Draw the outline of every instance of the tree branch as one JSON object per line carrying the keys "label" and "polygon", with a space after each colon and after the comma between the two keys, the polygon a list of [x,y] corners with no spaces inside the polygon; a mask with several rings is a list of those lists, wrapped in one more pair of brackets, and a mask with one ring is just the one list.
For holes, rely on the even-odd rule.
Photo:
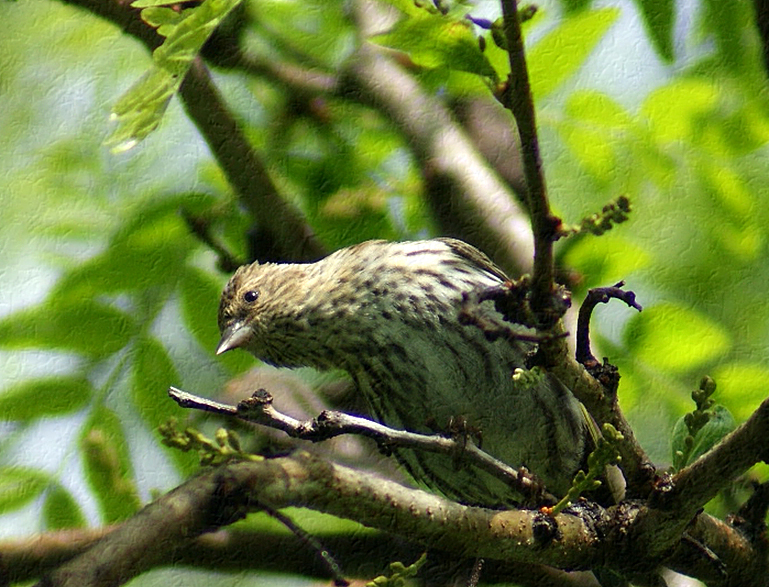
{"label": "tree branch", "polygon": [[[289,456],[248,462],[231,462],[200,474],[144,508],[140,513],[103,537],[92,548],[58,568],[39,585],[48,587],[73,586],[82,587],[119,585],[151,567],[184,558],[182,554],[197,536],[233,522],[263,504],[276,510],[290,506],[307,507],[363,523],[367,526],[401,534],[428,546],[453,553],[454,557],[477,557],[550,566],[563,569],[584,569],[603,566],[631,575],[670,562],[691,572],[703,566],[681,547],[681,536],[668,531],[679,523],[670,517],[660,522],[643,502],[628,502],[605,510],[586,501],[552,518],[535,510],[491,510],[460,505],[423,491],[409,489],[390,481],[316,458],[301,450]],[[754,550],[731,529],[714,522],[702,513],[691,529],[698,538],[712,536],[707,546],[721,561],[755,561],[758,557],[746,556]],[[728,567],[728,586],[755,587],[763,584],[763,575],[750,575],[751,569]],[[659,533],[650,533],[652,521]]]}
{"label": "tree branch", "polygon": [[[275,255],[286,259],[309,260],[322,256],[325,251],[298,210],[281,195],[269,176],[266,167],[248,141],[212,82],[203,62],[198,57],[190,69],[180,89],[180,97],[191,119],[200,131],[225,174],[244,208],[248,210],[261,229],[269,233],[276,248]],[[152,52],[162,41],[156,31],[141,20],[139,11],[118,0],[64,0],[69,4],[83,8],[111,22],[140,41]]]}
{"label": "tree branch", "polygon": [[766,440],[769,436],[769,399],[766,399],[748,419],[709,451],[673,476],[668,486],[660,488],[652,499],[653,504],[661,508],[687,513],[691,516],[727,486],[738,476],[745,472],[756,463],[769,461],[769,449],[766,444]]}
{"label": "tree branch", "polygon": [[237,407],[217,402],[171,387],[167,392],[181,407],[197,409],[244,420],[280,430],[292,437],[317,442],[345,434],[357,434],[374,440],[382,447],[390,451],[394,446],[444,454],[454,457],[460,456],[462,460],[495,476],[510,486],[511,491],[523,495],[528,503],[540,505],[557,501],[532,474],[524,469],[515,469],[493,457],[476,446],[469,437],[460,441],[440,435],[426,435],[393,429],[368,419],[334,411],[324,411],[316,418],[305,421],[297,420],[276,410],[272,404],[272,396],[263,389],[256,391],[250,398],[239,403]]}
{"label": "tree branch", "polygon": [[180,96],[189,115],[202,134],[238,196],[241,203],[249,212],[262,231],[269,233],[269,242],[276,246],[274,257],[284,260],[314,260],[324,255],[324,249],[299,211],[282,196],[270,177],[265,165],[250,144],[213,83],[207,70],[199,56],[194,62],[180,88]]}
{"label": "tree branch", "polygon": [[354,518],[369,526],[396,532],[437,548],[449,550],[461,557],[479,556],[571,568],[586,568],[598,553],[590,551],[598,542],[585,520],[573,515],[561,514],[555,519],[557,534],[551,534],[552,525],[543,514],[535,511],[497,511],[463,506],[419,490],[410,490],[393,482],[317,459],[302,451],[290,456],[254,462],[231,463],[203,473],[146,507],[133,518],[101,539],[87,552],[63,565],[38,585],[49,587],[96,587],[121,584],[155,565],[173,558],[194,538],[202,533],[233,522],[263,503],[276,510],[290,506],[309,507],[347,518]]}
{"label": "tree branch", "polygon": [[507,87],[501,96],[503,104],[511,111],[516,121],[521,143],[524,172],[527,187],[526,191],[534,237],[534,264],[532,282],[532,307],[538,314],[546,329],[561,315],[550,316],[554,286],[554,271],[553,246],[561,221],[552,215],[547,196],[537,133],[535,111],[528,74],[516,0],[502,0],[504,28],[511,71]]}
{"label": "tree branch", "polygon": [[[166,567],[185,567],[233,572],[254,571],[289,574],[328,579],[328,572],[311,549],[303,548],[295,536],[282,533],[253,531],[234,528],[226,528],[203,534],[176,551],[173,558],[162,563]],[[111,527],[50,532],[19,540],[0,541],[0,553],[3,563],[0,578],[10,584],[29,582],[53,570],[64,562],[84,553],[100,539],[118,527]],[[338,557],[349,577],[370,578],[382,572],[391,561],[412,562],[421,546],[389,533],[367,531],[361,532],[323,535],[322,542],[327,551]],[[513,582],[522,587],[598,587],[590,573],[569,573],[542,565],[486,560],[483,569],[483,580],[489,583]],[[463,584],[462,577],[467,575],[471,560],[461,561],[452,553],[431,550],[421,574],[429,585]]]}

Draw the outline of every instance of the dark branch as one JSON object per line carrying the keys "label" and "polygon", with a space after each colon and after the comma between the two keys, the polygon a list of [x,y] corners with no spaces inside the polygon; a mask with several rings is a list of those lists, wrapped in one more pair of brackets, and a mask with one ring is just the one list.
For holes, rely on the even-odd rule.
{"label": "dark branch", "polygon": [[548,201],[537,133],[535,112],[528,74],[516,0],[502,0],[505,33],[511,72],[501,98],[502,103],[511,111],[516,121],[520,137],[528,204],[534,236],[534,263],[532,283],[532,305],[544,328],[550,327],[560,316],[550,316],[554,283],[553,243],[557,238],[561,221],[552,214]]}
{"label": "dark branch", "polygon": [[769,72],[769,0],[753,0],[755,14],[756,26],[760,37],[762,48],[762,54],[765,70]]}
{"label": "dark branch", "polygon": [[592,288],[588,293],[580,309],[578,321],[578,328],[576,338],[577,347],[576,352],[576,359],[586,367],[589,362],[599,363],[591,352],[589,333],[590,318],[595,307],[600,303],[607,303],[611,299],[620,299],[630,307],[642,312],[642,307],[636,302],[635,293],[631,291],[620,289],[626,284],[623,280],[611,287]]}

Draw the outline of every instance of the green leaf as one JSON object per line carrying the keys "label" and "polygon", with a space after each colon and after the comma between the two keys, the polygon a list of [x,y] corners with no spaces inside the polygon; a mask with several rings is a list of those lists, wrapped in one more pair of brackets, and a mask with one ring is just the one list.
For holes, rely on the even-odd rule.
{"label": "green leaf", "polygon": [[577,120],[606,129],[620,130],[631,127],[632,119],[628,112],[618,103],[609,96],[601,92],[590,90],[578,90],[569,96],[566,102],[565,111],[568,115]]}
{"label": "green leaf", "polygon": [[421,16],[425,13],[434,11],[431,4],[416,2],[413,0],[385,0],[386,3],[394,7],[404,14],[410,16]]}
{"label": "green leaf", "polygon": [[562,8],[566,14],[572,13],[579,12],[587,8],[592,4],[592,0],[560,0],[560,4]]}
{"label": "green leaf", "polygon": [[653,91],[648,95],[641,108],[641,113],[647,118],[653,132],[659,141],[664,142],[680,141],[691,142],[695,137],[702,124],[717,106],[719,98],[719,89],[714,81],[698,78],[677,80]]}
{"label": "green leaf", "polygon": [[427,68],[442,68],[467,72],[486,77],[496,84],[498,80],[496,72],[480,49],[478,40],[469,23],[437,14],[424,13],[422,15],[400,20],[390,32],[375,36],[371,40],[381,45],[405,52],[417,64]]}
{"label": "green leaf", "polygon": [[690,464],[713,447],[725,436],[735,429],[736,423],[731,413],[724,406],[716,405],[712,409],[713,413],[712,417],[698,432],[693,439],[689,439],[689,431],[686,425],[684,417],[680,418],[675,425],[671,440],[673,466],[677,471]]}
{"label": "green leaf", "polygon": [[718,393],[722,403],[728,406],[738,421],[745,421],[768,395],[767,391],[769,380],[769,367],[760,363],[734,362],[721,365],[712,371],[713,378],[718,382]]}
{"label": "green leaf", "polygon": [[156,66],[153,66],[119,98],[114,107],[110,118],[118,123],[116,128],[105,141],[105,145],[114,153],[121,153],[131,149],[157,128],[166,110],[171,98],[176,92],[181,83],[178,74]]}
{"label": "green leaf", "polygon": [[220,337],[217,320],[219,301],[223,287],[221,283],[208,274],[194,267],[188,267],[180,283],[181,305],[181,312],[186,327],[203,348],[213,351]]}
{"label": "green leaf", "polygon": [[[179,385],[180,377],[162,344],[154,338],[146,337],[136,343],[131,382],[133,400],[142,417],[153,432],[162,424],[166,423],[171,416],[180,416],[180,408],[168,398],[167,392],[170,385]],[[190,473],[196,469],[198,461],[196,455],[169,449],[169,453],[183,472]]]}
{"label": "green leaf", "polygon": [[[219,303],[223,287],[222,283],[203,271],[190,266],[185,273],[180,285],[181,289],[181,313],[186,327],[196,339],[204,350],[214,356],[214,351],[220,337],[217,319]],[[228,367],[231,373],[241,373],[255,364],[252,356],[244,352],[231,352],[218,357],[219,361]]]}
{"label": "green leaf", "polygon": [[608,8],[583,12],[566,19],[554,30],[541,39],[527,54],[527,62],[534,100],[540,100],[550,94],[577,71],[620,14],[619,8]]}
{"label": "green leaf", "polygon": [[643,17],[645,26],[650,36],[655,49],[662,59],[671,64],[674,58],[673,37],[673,30],[675,22],[675,0],[635,0],[638,7]]}
{"label": "green leaf", "polygon": [[158,33],[166,37],[165,42],[153,52],[153,65],[118,101],[113,109],[112,118],[117,121],[117,127],[104,143],[114,152],[122,152],[130,149],[142,140],[158,126],[172,97],[178,90],[193,60],[218,25],[242,0],[206,0],[199,6],[183,10],[179,16],[172,14],[173,10],[159,7],[154,1],[141,14],[148,23],[158,26]]}
{"label": "green leaf", "polygon": [[81,528],[87,525],[85,517],[81,509],[71,494],[65,488],[57,484],[48,490],[42,509],[43,518],[45,522],[47,530],[56,530],[72,528]]}
{"label": "green leaf", "polygon": [[558,128],[559,135],[585,171],[598,181],[606,183],[612,180],[617,169],[614,145],[610,137],[604,130],[589,128],[584,126],[561,124]]}
{"label": "green leaf", "polygon": [[40,471],[21,467],[0,467],[0,513],[16,510],[22,507],[38,497],[50,482],[50,478],[44,473]]}
{"label": "green leaf", "polygon": [[171,198],[156,205],[143,207],[137,215],[126,219],[103,253],[79,265],[63,276],[56,285],[52,295],[62,299],[82,299],[104,294],[147,289],[152,286],[165,285],[172,289],[183,272],[186,258],[196,244],[178,212],[178,198]]}
{"label": "green leaf", "polygon": [[696,311],[675,304],[662,304],[648,308],[631,318],[624,333],[624,339],[629,350],[636,353],[637,357],[661,370],[676,373],[680,373],[699,367],[725,353],[731,346],[731,341],[727,331],[719,324]]}
{"label": "green leaf", "polygon": [[178,415],[178,410],[175,404],[168,400],[167,391],[170,386],[179,384],[179,375],[171,360],[162,344],[154,338],[145,337],[136,343],[131,383],[133,399],[143,418],[147,421],[149,428],[154,430],[161,424],[165,423],[170,415]]}
{"label": "green leaf", "polygon": [[564,257],[565,265],[573,267],[580,271],[588,282],[585,287],[594,287],[600,284],[614,283],[622,279],[627,279],[632,273],[649,265],[652,259],[650,254],[643,248],[617,234],[611,232],[603,235],[599,238],[583,238],[575,242],[568,250]]}
{"label": "green leaf", "polygon": [[60,415],[75,412],[87,404],[92,394],[92,388],[87,379],[77,376],[62,376],[43,379],[28,380],[0,392],[0,412],[4,420],[15,421],[29,421],[43,417]]}
{"label": "green leaf", "polygon": [[102,358],[119,350],[127,344],[134,330],[134,324],[128,315],[114,308],[89,299],[78,301],[67,299],[59,300],[53,295],[41,305],[11,315],[0,322],[0,345],[6,348],[31,348],[54,349],[77,352],[91,358]]}
{"label": "green leaf", "polygon": [[[184,2],[193,2],[197,0],[136,0],[131,3],[131,7],[137,8],[141,8],[165,6],[180,4]],[[142,11],[142,17],[144,12]]]}
{"label": "green leaf", "polygon": [[126,519],[138,511],[141,505],[133,478],[133,472],[128,451],[128,443],[119,419],[113,412],[103,406],[93,411],[81,435],[80,446],[87,480],[100,506],[104,523],[115,523]]}
{"label": "green leaf", "polygon": [[151,26],[158,29],[158,33],[164,36],[181,22],[184,18],[183,13],[170,8],[158,7],[149,7],[142,11],[141,16],[144,21]]}
{"label": "green leaf", "polygon": [[699,165],[700,179],[715,202],[713,222],[710,226],[710,237],[715,242],[720,242],[728,252],[742,262],[749,262],[757,259],[763,249],[765,238],[765,232],[756,214],[758,203],[751,187],[740,174],[721,161],[702,160]]}

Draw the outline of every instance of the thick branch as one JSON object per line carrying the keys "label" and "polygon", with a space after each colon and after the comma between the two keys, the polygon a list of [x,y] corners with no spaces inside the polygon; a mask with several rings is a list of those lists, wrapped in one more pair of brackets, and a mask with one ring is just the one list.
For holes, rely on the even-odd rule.
{"label": "thick branch", "polygon": [[[720,585],[751,585],[754,576],[762,576],[766,571],[767,560],[762,537],[754,546],[732,528],[729,533],[714,527],[717,522],[697,522],[701,508],[721,490],[730,484],[736,476],[743,473],[754,464],[769,457],[766,440],[769,435],[769,400],[765,400],[752,416],[711,450],[666,483],[658,483],[649,501],[649,507],[639,514],[636,527],[629,533],[636,547],[653,558],[669,552],[671,547],[679,543],[682,533],[693,526],[707,541],[703,543],[721,559],[721,548],[732,564],[725,569]],[[692,559],[690,554],[688,563],[698,562],[700,568],[709,566],[703,564],[702,557]],[[677,550],[678,556],[684,556],[682,543]],[[705,531],[715,535],[710,537]]]}
{"label": "thick branch", "polygon": [[282,196],[271,179],[265,165],[253,149],[213,83],[207,69],[198,57],[194,62],[180,89],[180,94],[186,110],[204,137],[242,203],[263,231],[270,233],[270,241],[276,245],[275,255],[285,260],[314,260],[324,255],[324,249],[299,211]]}
{"label": "thick branch", "polygon": [[[327,567],[319,563],[317,553],[301,545],[295,536],[283,533],[253,531],[231,528],[203,534],[175,552],[173,558],[161,564],[168,567],[186,567],[224,571],[259,571],[328,579]],[[20,540],[7,540],[0,542],[0,553],[3,563],[1,578],[12,584],[31,581],[54,569],[65,561],[81,555],[115,527],[52,532]],[[321,540],[325,549],[339,560],[348,576],[370,578],[384,571],[391,561],[413,562],[421,546],[389,533],[367,532],[324,534]],[[585,573],[571,574],[541,565],[486,560],[483,569],[483,580],[488,583],[514,582],[522,587],[598,587]],[[467,574],[471,562],[457,568],[457,556],[432,549],[421,572],[423,577],[429,577],[431,585],[458,584],[452,580],[455,573]]]}
{"label": "thick branch", "polygon": [[[626,573],[648,571],[669,560],[691,572],[699,569],[689,554],[675,548],[681,537],[667,532],[675,523],[670,519],[656,526],[657,533],[651,533],[653,514],[642,502],[627,503],[605,510],[586,502],[553,518],[532,510],[491,510],[460,505],[422,491],[409,489],[388,480],[331,463],[300,451],[290,456],[253,462],[230,463],[203,473],[143,509],[139,514],[99,540],[92,548],[53,572],[41,585],[81,587],[119,585],[152,566],[184,558],[181,554],[196,536],[232,522],[262,503],[275,510],[290,506],[307,507],[358,521],[371,527],[393,532],[434,548],[451,552],[456,557],[477,557],[540,564],[563,569],[583,569],[604,566]],[[748,544],[729,528],[710,521],[703,514],[703,522],[691,526],[697,537],[711,537],[707,545],[719,558],[736,564],[758,560]],[[750,587],[762,584],[762,576],[752,576],[742,567],[727,567],[729,580],[722,585]],[[743,549],[742,553],[730,552],[734,547]]]}
{"label": "thick branch", "polygon": [[561,568],[584,568],[596,562],[596,537],[585,521],[573,515],[561,514],[556,518],[557,533],[547,533],[547,540],[535,539],[553,525],[537,511],[498,511],[462,506],[422,491],[408,489],[393,482],[317,459],[306,453],[300,452],[288,457],[230,464],[209,471],[191,480],[145,508],[133,518],[102,539],[91,549],[54,571],[41,586],[52,587],[67,586],[88,587],[119,585],[154,565],[171,559],[197,535],[233,521],[262,502],[275,510],[290,506],[309,507],[347,518],[353,518],[369,526],[406,535],[417,541],[450,551],[461,557],[479,556],[549,565]]}

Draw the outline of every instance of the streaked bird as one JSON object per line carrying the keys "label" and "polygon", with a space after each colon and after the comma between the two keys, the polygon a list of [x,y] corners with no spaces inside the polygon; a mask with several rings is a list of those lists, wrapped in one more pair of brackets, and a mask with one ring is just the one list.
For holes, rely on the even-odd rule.
{"label": "streaked bird", "polygon": [[[551,493],[564,494],[585,453],[587,432],[578,402],[561,383],[549,375],[527,384],[512,379],[513,370],[521,366],[532,344],[499,339],[490,342],[479,328],[458,321],[464,295],[503,283],[508,278],[488,257],[470,245],[450,238],[405,242],[369,241],[340,250],[312,264],[249,264],[238,269],[223,291],[219,311],[219,325],[222,336],[216,354],[241,347],[268,364],[286,367],[310,366],[319,369],[342,369],[348,372],[370,407],[372,416],[390,427],[425,433],[445,433],[453,421],[482,439],[482,449],[512,466],[525,466],[543,480]],[[395,453],[413,477],[427,487],[461,502],[491,506],[511,502],[516,497],[503,482],[470,466],[459,467],[451,456],[400,448]],[[483,312],[495,313],[492,301],[478,307]]]}

